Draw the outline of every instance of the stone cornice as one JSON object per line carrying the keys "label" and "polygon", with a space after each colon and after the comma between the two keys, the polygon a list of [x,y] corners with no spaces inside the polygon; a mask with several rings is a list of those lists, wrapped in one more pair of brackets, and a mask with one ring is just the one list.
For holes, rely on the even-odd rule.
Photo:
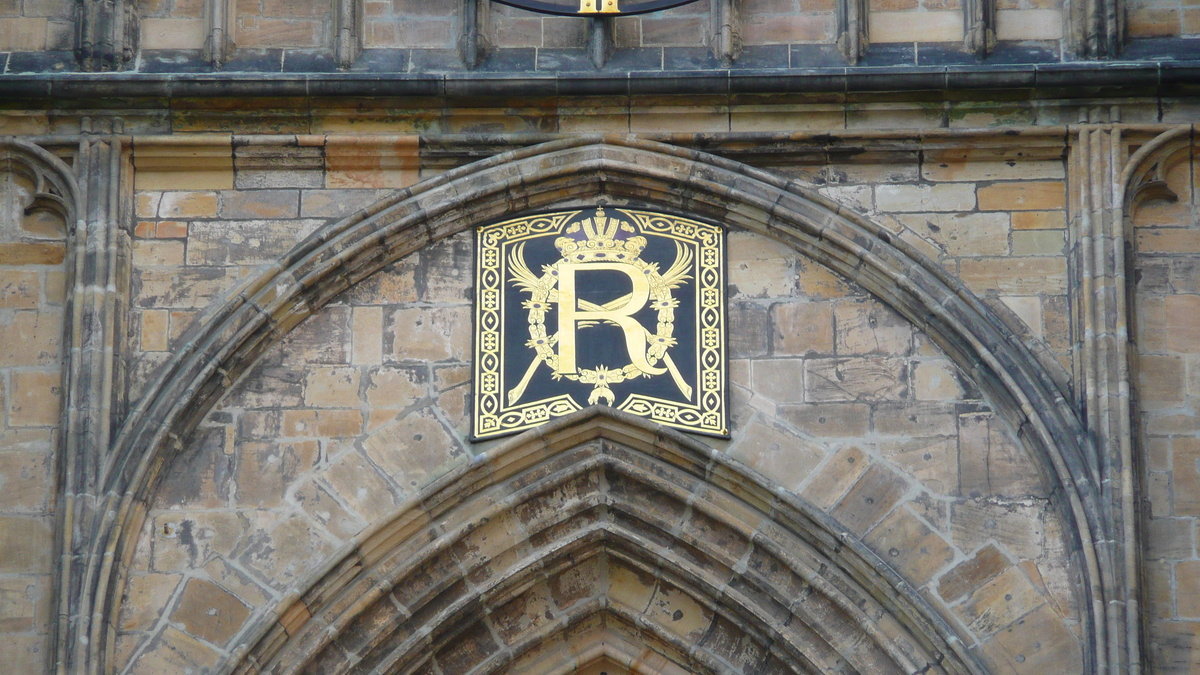
{"label": "stone cornice", "polygon": [[76,99],[119,96],[123,99],[246,97],[425,96],[438,97],[637,95],[731,95],[744,94],[981,91],[1032,90],[1035,97],[1088,97],[1118,92],[1129,97],[1188,93],[1189,87],[1200,82],[1200,61],[1190,61],[1094,62],[984,66],[911,66],[798,69],[737,69],[671,72],[651,71],[580,73],[516,72],[492,73],[332,73],[310,74],[242,73],[129,73],[115,74],[39,73],[0,76],[0,96],[9,101],[24,99]]}

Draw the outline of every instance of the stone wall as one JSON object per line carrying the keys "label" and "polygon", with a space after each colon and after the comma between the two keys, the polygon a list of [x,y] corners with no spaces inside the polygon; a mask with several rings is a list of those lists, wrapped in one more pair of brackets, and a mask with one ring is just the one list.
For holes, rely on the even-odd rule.
{"label": "stone wall", "polygon": [[34,183],[21,174],[8,171],[7,161],[0,160],[0,299],[0,421],[0,588],[0,662],[13,673],[41,673],[52,648],[50,640],[54,560],[55,455],[58,439],[64,297],[66,292],[64,225],[60,217],[41,210],[25,215],[25,207],[36,191]]}
{"label": "stone wall", "polygon": [[[673,142],[698,144],[785,177],[883,227],[881,239],[911,248],[983,301],[1008,339],[1026,349],[1061,398],[1083,408],[1087,339],[1076,320],[1082,291],[1068,254],[1080,242],[1080,187],[1070,127],[887,132],[880,127],[975,127],[1034,119],[1047,125],[1079,111],[1044,102],[906,102],[798,96],[493,101],[445,109],[399,98],[362,101],[355,116],[311,102],[300,111],[276,100],[258,101],[254,120],[238,107],[181,102],[171,110],[137,112],[129,124],[181,133],[133,136],[128,157],[132,198],[128,335],[118,351],[128,373],[127,411],[219,305],[311,233],[381,203],[401,190],[525,139],[449,133],[562,130],[677,131]],[[827,513],[895,570],[995,673],[1083,672],[1088,647],[1080,572],[1044,457],[1030,454],[1029,427],[1016,431],[1000,414],[1004,409],[928,333],[855,283],[775,239],[734,227],[729,236],[732,439],[711,444]],[[260,627],[415,493],[499,444],[469,442],[472,239],[464,232],[421,248],[350,288],[267,350],[204,419],[166,471],[134,544],[111,664],[120,673],[208,672],[252,646]],[[1146,661],[1154,673],[1188,672],[1199,660],[1192,644],[1200,629],[1197,483],[1200,314],[1195,158],[1189,134],[1141,164],[1129,210],[1134,284],[1130,297],[1137,495],[1145,511]],[[49,661],[55,474],[66,284],[64,224],[44,211],[23,211],[33,186],[25,174],[0,164],[0,596],[0,659],[38,673]],[[1132,154],[1164,127],[1130,125],[1118,153]],[[48,130],[78,123],[71,112],[22,116]],[[1128,115],[1190,115],[1191,108],[1159,111],[1143,100]],[[795,123],[845,133],[776,133]],[[775,135],[722,137],[733,127]],[[407,135],[346,134],[401,127]],[[261,135],[211,133],[235,126]]]}
{"label": "stone wall", "polygon": [[1138,279],[1134,299],[1134,333],[1138,354],[1138,411],[1147,507],[1146,568],[1151,663],[1161,672],[1186,672],[1200,665],[1200,656],[1191,646],[1200,627],[1200,560],[1197,555],[1196,526],[1200,510],[1200,381],[1200,229],[1197,225],[1195,149],[1185,142],[1162,160],[1161,173],[1170,192],[1142,203],[1132,215]]}
{"label": "stone wall", "polygon": [[[936,605],[997,673],[1041,673],[1050,662],[1072,671],[1081,667],[1079,613],[1059,520],[1035,463],[971,381],[921,332],[858,287],[783,245],[749,232],[732,232],[729,241],[733,439],[716,445],[842,521]],[[468,442],[472,248],[468,234],[427,247],[361,283],[272,348],[205,421],[156,498],[134,558],[117,645],[118,672],[153,673],[193,664],[213,666],[246,640],[248,628],[314,575],[329,556],[436,478],[490,446]],[[416,181],[416,171],[388,175],[378,166],[340,172],[328,153],[346,140],[333,135],[292,145],[234,144],[234,165],[202,176],[148,171],[138,191],[133,262],[131,401],[170,353],[181,348],[195,317],[262,264],[274,260],[302,236],[387,194],[381,187]],[[829,163],[778,165],[772,170],[801,178],[822,193],[877,219],[993,301],[1054,366],[1069,362],[1065,311],[1064,173],[1061,147],[1033,153],[1024,145],[1011,153],[897,152]],[[325,148],[300,170],[304,148]],[[225,189],[182,190],[191,181]]]}

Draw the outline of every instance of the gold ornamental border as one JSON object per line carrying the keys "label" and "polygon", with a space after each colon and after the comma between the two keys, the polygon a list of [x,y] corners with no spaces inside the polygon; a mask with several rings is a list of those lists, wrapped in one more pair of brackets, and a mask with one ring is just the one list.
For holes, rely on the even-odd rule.
{"label": "gold ornamental border", "polygon": [[[502,335],[506,311],[524,311],[519,307],[506,307],[506,285],[517,283],[512,266],[514,249],[529,240],[556,235],[560,236],[592,209],[581,209],[519,217],[482,226],[476,229],[476,294],[473,409],[473,438],[481,440],[520,432],[581,409],[582,405],[567,393],[511,405],[506,404],[504,393],[515,386],[504,379],[504,363],[509,350],[534,353],[526,341],[527,335]],[[725,286],[725,240],[723,227],[680,216],[630,208],[607,208],[608,212],[629,221],[643,235],[669,238],[691,252],[691,276],[694,281],[696,381],[686,404],[635,393],[628,394],[615,407],[620,410],[689,432],[722,437],[728,436]]]}

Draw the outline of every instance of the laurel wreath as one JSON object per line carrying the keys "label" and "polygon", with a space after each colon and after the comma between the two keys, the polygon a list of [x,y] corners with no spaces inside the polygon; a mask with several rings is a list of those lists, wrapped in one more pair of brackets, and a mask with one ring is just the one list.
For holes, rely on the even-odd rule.
{"label": "laurel wreath", "polygon": [[[559,300],[557,287],[559,266],[567,261],[563,259],[543,267],[543,274],[539,277],[530,270],[524,261],[524,243],[520,243],[511,253],[509,262],[516,284],[532,296],[521,304],[528,312],[530,338],[525,344],[536,351],[538,361],[544,362],[551,368],[555,381],[562,377],[594,386],[588,398],[589,405],[604,400],[609,406],[615,402],[615,396],[609,385],[640,377],[651,377],[632,363],[619,368],[610,368],[601,363],[594,369],[579,368],[576,374],[558,374],[557,333],[549,335],[544,322],[546,314]],[[635,258],[625,262],[640,269],[646,276],[650,290],[649,306],[657,312],[657,330],[652,333],[645,328],[648,340],[647,361],[652,367],[667,356],[667,350],[675,345],[674,330],[674,311],[680,304],[670,293],[690,277],[691,253],[676,241],[676,258],[665,274],[660,274],[658,264]],[[629,300],[627,295],[601,306],[579,299],[579,308],[590,311],[610,311],[624,305]],[[509,393],[510,405],[522,394],[527,379]],[[601,321],[586,320],[578,322],[580,327],[596,325]]]}

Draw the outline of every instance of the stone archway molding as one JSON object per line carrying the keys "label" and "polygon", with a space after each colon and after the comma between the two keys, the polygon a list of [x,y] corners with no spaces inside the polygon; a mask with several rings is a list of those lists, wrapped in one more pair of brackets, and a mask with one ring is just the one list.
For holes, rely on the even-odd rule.
{"label": "stone archway molding", "polygon": [[725,674],[748,672],[822,673],[827,672],[980,674],[986,672],[942,618],[877,555],[828,515],[717,450],[679,432],[611,408],[595,406],[555,420],[496,446],[426,487],[331,558],[323,576],[251,631],[251,636],[220,672],[279,675],[306,672],[448,672],[545,674],[571,671],[589,647],[614,646],[602,655],[624,666],[657,661],[647,672]]}
{"label": "stone archway molding", "polygon": [[68,604],[76,612],[60,618],[60,648],[67,652],[66,672],[103,673],[127,567],[161,474],[184,448],[187,435],[258,356],[338,294],[388,264],[433,242],[501,216],[591,201],[631,202],[680,212],[742,228],[776,239],[863,286],[931,336],[981,387],[1038,460],[1064,521],[1068,550],[1078,570],[1088,668],[1094,672],[1110,670],[1109,648],[1125,634],[1105,604],[1124,599],[1116,579],[1123,578],[1121,554],[1113,549],[1112,517],[1099,491],[1101,471],[1091,441],[1072,408],[1023,342],[958,280],[877,225],[793,181],[705,153],[627,137],[595,135],[556,141],[500,154],[423,181],[308,237],[288,254],[234,290],[202,320],[127,417],[106,458],[90,510],[74,518]]}

